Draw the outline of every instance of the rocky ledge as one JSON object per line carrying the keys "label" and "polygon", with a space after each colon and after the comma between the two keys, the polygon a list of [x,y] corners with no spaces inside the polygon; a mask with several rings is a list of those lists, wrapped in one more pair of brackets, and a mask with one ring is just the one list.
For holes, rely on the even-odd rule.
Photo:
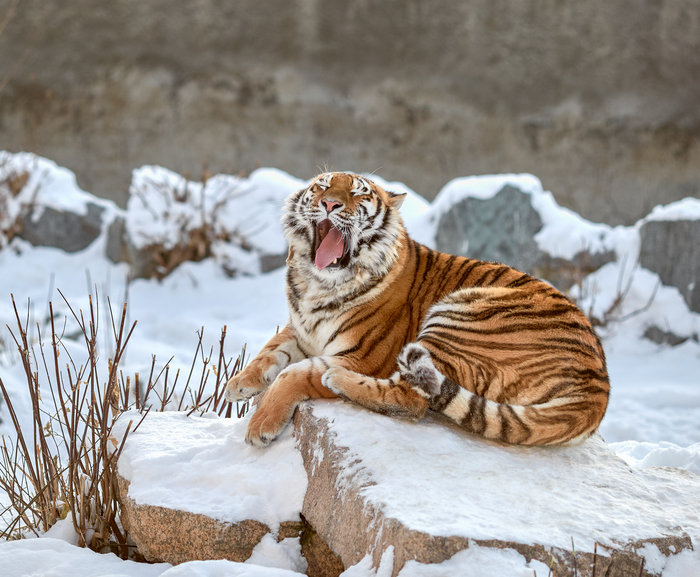
{"label": "rocky ledge", "polygon": [[[508,446],[468,435],[435,416],[414,425],[371,413],[339,401],[318,401],[302,405],[294,418],[293,434],[267,449],[240,448],[244,423],[223,419],[156,415],[150,428],[145,423],[129,439],[119,464],[119,487],[126,528],[146,558],[177,563],[193,559],[220,558],[245,561],[266,534],[272,531],[277,540],[299,537],[308,575],[333,576],[360,562],[382,568],[382,574],[396,576],[407,562],[438,564],[471,547],[507,549],[524,557],[528,563],[538,561],[552,567],[557,576],[594,574],[609,576],[638,575],[644,559],[644,575],[658,575],[669,557],[691,548],[691,536],[699,525],[692,520],[700,515],[699,477],[679,470],[633,470],[613,453],[598,435],[574,447],[529,448]],[[222,465],[212,465],[210,486],[189,486],[181,468],[199,469],[199,477],[190,475],[189,482],[202,484],[208,466],[196,444],[213,444],[217,459],[225,459],[230,449],[230,469],[259,470],[262,477],[273,477],[283,493],[296,478],[302,460],[308,483],[301,503],[292,504],[299,512],[274,513],[283,522],[270,522],[250,511],[275,510],[274,489],[254,495],[255,507],[229,514],[248,499],[239,479],[231,477],[229,485],[240,486],[226,500],[214,489],[208,505],[197,507],[197,499],[181,507],[158,476],[178,477],[175,484],[183,495],[202,493],[221,483]],[[663,496],[674,491],[686,495],[687,507],[666,508]],[[182,446],[192,459],[168,457],[170,444]],[[155,477],[148,479],[143,473],[151,462]],[[160,439],[177,429],[164,446]],[[205,430],[214,430],[209,442]]]}

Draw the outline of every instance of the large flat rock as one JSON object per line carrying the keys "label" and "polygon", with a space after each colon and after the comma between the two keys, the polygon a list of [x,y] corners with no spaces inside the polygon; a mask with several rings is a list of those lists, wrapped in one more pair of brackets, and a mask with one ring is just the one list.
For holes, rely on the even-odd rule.
{"label": "large flat rock", "polygon": [[[432,416],[416,424],[379,416],[339,401],[317,401],[302,405],[295,417],[295,432],[310,481],[301,512],[347,567],[358,563],[369,552],[376,567],[387,548],[394,547],[394,576],[408,560],[438,564],[473,544],[516,550],[528,559],[536,559],[548,565],[553,562],[556,576],[574,575],[574,566],[581,577],[591,575],[597,542],[596,575],[638,575],[643,557],[654,557],[656,567],[663,558],[691,548],[691,538],[643,480],[596,435],[579,446],[534,448],[508,446],[469,435]],[[653,568],[643,574],[656,574]]]}

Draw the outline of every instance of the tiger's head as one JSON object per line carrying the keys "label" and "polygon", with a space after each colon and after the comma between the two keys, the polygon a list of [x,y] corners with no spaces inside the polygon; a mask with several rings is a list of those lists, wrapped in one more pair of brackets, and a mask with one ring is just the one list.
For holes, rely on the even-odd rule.
{"label": "tiger's head", "polygon": [[347,173],[325,173],[316,177],[308,187],[293,194],[287,199],[285,215],[283,219],[285,234],[296,263],[304,267],[307,272],[320,280],[338,282],[343,282],[358,274],[359,269],[373,275],[384,275],[395,261],[397,252],[396,244],[403,227],[398,211],[406,195],[390,193],[365,177]]}

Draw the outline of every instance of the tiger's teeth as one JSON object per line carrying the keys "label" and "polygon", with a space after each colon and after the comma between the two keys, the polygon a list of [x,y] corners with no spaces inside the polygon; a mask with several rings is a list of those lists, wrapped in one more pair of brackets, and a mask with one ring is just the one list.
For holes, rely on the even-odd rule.
{"label": "tiger's teeth", "polygon": [[332,264],[336,264],[338,263],[338,259],[337,258],[333,260]]}

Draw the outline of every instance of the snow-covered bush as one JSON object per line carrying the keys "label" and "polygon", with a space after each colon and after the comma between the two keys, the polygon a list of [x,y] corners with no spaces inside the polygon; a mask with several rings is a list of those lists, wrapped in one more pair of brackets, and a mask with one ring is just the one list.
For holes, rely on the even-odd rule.
{"label": "snow-covered bush", "polygon": [[37,158],[32,155],[15,155],[2,151],[0,155],[0,249],[4,248],[22,229],[24,219],[31,214],[39,188],[39,181],[35,178],[29,187],[27,186],[30,176],[37,168]]}
{"label": "snow-covered bush", "polygon": [[217,175],[202,182],[193,182],[171,171],[155,166],[145,166],[133,172],[126,215],[126,233],[129,243],[135,250],[152,257],[155,275],[162,278],[184,261],[199,261],[212,256],[229,275],[259,273],[261,256],[285,254],[286,248],[279,224],[284,199],[293,191],[301,187],[304,183],[272,168],[257,170],[247,178],[228,175]]}

